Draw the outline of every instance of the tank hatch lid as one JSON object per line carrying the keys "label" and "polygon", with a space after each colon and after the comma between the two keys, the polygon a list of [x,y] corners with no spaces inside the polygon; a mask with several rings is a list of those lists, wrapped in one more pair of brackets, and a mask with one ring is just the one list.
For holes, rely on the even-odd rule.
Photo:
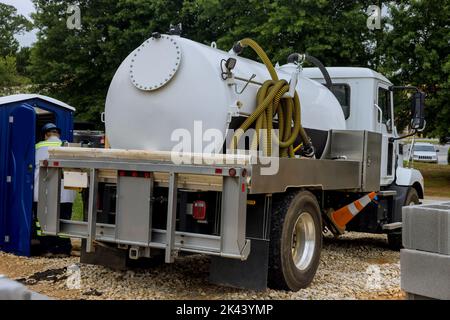
{"label": "tank hatch lid", "polygon": [[132,57],[130,65],[130,79],[136,88],[146,91],[154,91],[166,85],[174,77],[180,66],[182,54],[179,42],[179,38],[165,35],[161,35],[160,38],[151,38],[147,40],[138,48],[132,53]]}

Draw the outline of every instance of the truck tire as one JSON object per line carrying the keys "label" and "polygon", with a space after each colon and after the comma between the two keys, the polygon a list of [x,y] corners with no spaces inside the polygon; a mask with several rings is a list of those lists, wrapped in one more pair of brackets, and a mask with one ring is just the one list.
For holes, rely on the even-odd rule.
{"label": "truck tire", "polygon": [[[399,232],[388,233],[388,245],[391,250],[398,251],[402,249],[403,247],[402,238],[402,234],[403,233]],[[416,205],[420,203],[420,200],[417,192],[416,189],[411,187],[408,191],[407,195],[405,199],[404,206]]]}
{"label": "truck tire", "polygon": [[410,187],[407,195],[405,199],[404,207],[405,206],[416,205],[420,203],[420,200],[417,192],[415,188],[411,187]]}
{"label": "truck tire", "polygon": [[269,279],[268,283],[270,288],[292,291],[297,291],[308,286],[312,281],[315,275],[319,265],[322,245],[322,228],[321,211],[315,196],[311,193],[307,191],[294,191],[281,195],[274,195],[272,210],[269,263]]}

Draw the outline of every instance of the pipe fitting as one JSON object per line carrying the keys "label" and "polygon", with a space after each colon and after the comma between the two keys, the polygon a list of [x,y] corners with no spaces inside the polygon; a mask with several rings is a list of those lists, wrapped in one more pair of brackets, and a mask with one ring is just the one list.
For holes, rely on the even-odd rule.
{"label": "pipe fitting", "polygon": [[243,51],[244,47],[242,46],[240,42],[236,42],[232,49],[233,51],[236,55],[240,55]]}
{"label": "pipe fitting", "polygon": [[305,60],[311,63],[318,68],[319,68],[326,82],[326,87],[330,90],[332,89],[332,85],[333,85],[331,78],[327,70],[321,61],[314,57],[308,54],[292,53],[294,54],[289,55],[288,58],[288,63],[303,64]]}

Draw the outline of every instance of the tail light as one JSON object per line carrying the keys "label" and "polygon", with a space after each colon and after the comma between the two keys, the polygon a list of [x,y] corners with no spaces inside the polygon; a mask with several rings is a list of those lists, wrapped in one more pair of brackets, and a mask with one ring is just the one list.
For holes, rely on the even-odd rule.
{"label": "tail light", "polygon": [[131,171],[130,171],[119,170],[118,175],[121,177],[129,177],[140,178],[144,178],[148,179],[152,178],[152,173],[150,172]]}
{"label": "tail light", "polygon": [[196,220],[206,220],[206,210],[207,206],[205,201],[198,200],[193,203],[193,218]]}

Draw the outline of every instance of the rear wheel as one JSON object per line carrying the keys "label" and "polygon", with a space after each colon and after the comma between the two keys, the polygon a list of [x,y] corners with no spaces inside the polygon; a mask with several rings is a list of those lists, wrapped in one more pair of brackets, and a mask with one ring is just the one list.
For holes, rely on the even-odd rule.
{"label": "rear wheel", "polygon": [[322,245],[322,230],[321,213],[320,208],[314,195],[307,191],[297,191],[275,196],[273,202],[270,247],[269,268],[269,287],[277,289],[297,291],[308,286],[312,281],[319,265]]}
{"label": "rear wheel", "polygon": [[[403,233],[399,232],[388,233],[388,242],[389,248],[396,251],[400,250],[403,246],[402,241],[402,234]],[[408,192],[406,197],[405,200],[404,206],[411,206],[415,205],[420,204],[420,200],[417,192],[416,189],[411,187]]]}

